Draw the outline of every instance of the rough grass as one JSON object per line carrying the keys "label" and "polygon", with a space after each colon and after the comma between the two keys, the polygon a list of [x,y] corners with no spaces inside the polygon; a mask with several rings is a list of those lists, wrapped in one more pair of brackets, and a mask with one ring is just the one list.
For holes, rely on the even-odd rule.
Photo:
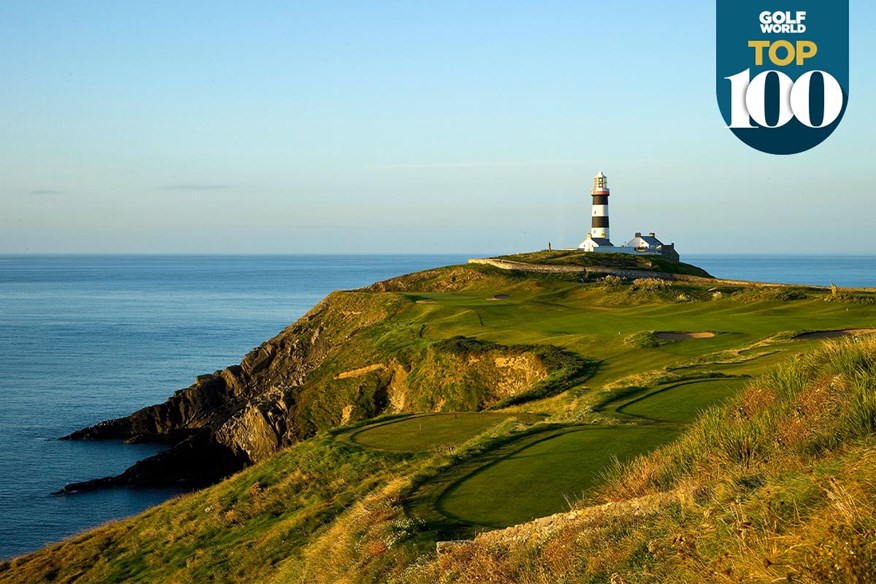
{"label": "rough grass", "polygon": [[[467,464],[478,470],[492,453],[537,431],[507,420],[459,446],[423,453],[368,450],[323,433],[211,488],[180,497],[135,518],[114,523],[36,553],[0,565],[0,581],[11,582],[249,582],[275,579],[279,582],[410,581],[609,581],[615,572],[623,580],[673,581],[713,581],[729,568],[728,582],[744,567],[745,550],[735,534],[764,506],[788,514],[756,539],[758,546],[802,545],[800,555],[764,554],[774,565],[791,562],[812,581],[829,581],[827,554],[859,570],[841,546],[852,545],[858,557],[866,557],[872,524],[831,524],[840,507],[866,517],[872,512],[872,426],[872,364],[853,350],[858,345],[873,353],[873,341],[863,340],[803,359],[748,388],[742,401],[707,414],[680,443],[612,471],[602,498],[627,501],[678,493],[693,494],[659,504],[653,514],[622,516],[597,513],[591,530],[572,530],[538,545],[472,550],[472,561],[452,555],[432,564],[436,532],[407,513],[409,497]],[[538,347],[545,360],[543,391],[502,412],[551,414],[553,421],[604,424],[630,423],[617,408],[673,383],[757,374],[795,353],[804,354],[821,343],[794,340],[789,331],[876,327],[871,305],[824,301],[830,294],[807,290],[805,299],[770,295],[738,301],[731,286],[722,287],[722,297],[714,300],[706,286],[692,285],[691,301],[678,301],[676,287],[588,284],[552,277],[524,277],[482,267],[457,266],[388,281],[362,291],[333,295],[312,314],[332,337],[332,354],[304,382],[293,406],[304,433],[339,424],[344,407],[354,405],[351,424],[385,412],[388,368],[341,378],[341,374],[376,364],[397,365],[409,374],[429,360],[437,367],[422,369],[420,399],[431,408],[444,396],[472,396],[462,367],[484,367],[479,377],[486,380],[494,346]],[[715,338],[645,346],[624,342],[638,331],[721,331]],[[668,393],[638,402],[656,417],[671,406],[659,403]],[[549,380],[557,370],[575,371],[575,363],[584,365],[581,376],[569,375],[552,387]],[[702,407],[679,396],[678,406]],[[427,394],[435,382],[446,384],[440,392]],[[491,357],[479,365],[469,363],[470,357]],[[579,494],[584,483],[561,491]],[[848,371],[863,371],[863,382]],[[549,484],[551,469],[540,471]],[[758,505],[746,506],[755,493]],[[777,532],[793,539],[776,540]]]}
{"label": "rough grass", "polygon": [[388,413],[449,412],[478,411],[487,408],[497,409],[538,399],[564,391],[592,375],[595,370],[595,362],[572,351],[546,344],[505,344],[458,335],[448,338],[432,339],[419,336],[420,326],[389,321],[362,331],[349,340],[311,375],[297,399],[296,422],[305,435],[339,425],[366,420]]}
{"label": "rough grass", "polygon": [[737,464],[750,468],[766,465],[775,457],[804,456],[836,448],[861,436],[870,436],[876,427],[876,338],[872,337],[840,343],[829,343],[822,349],[799,357],[776,368],[747,387],[740,397],[726,407],[708,411],[679,443],[660,452],[661,465],[654,467],[651,459],[642,459],[638,464],[648,472],[636,472],[637,467],[619,469],[610,489],[630,497],[646,493],[651,489],[671,488],[695,469],[700,473],[705,469]]}
{"label": "rough grass", "polygon": [[313,536],[355,502],[392,478],[392,474],[406,467],[410,458],[404,455],[361,450],[323,436],[298,445],[213,487],[173,499],[134,518],[114,522],[28,556],[0,564],[0,581],[18,584],[35,582],[163,582],[184,583],[260,581],[275,569],[276,564],[299,553]]}
{"label": "rough grass", "polygon": [[863,340],[832,343],[752,382],[738,398],[701,418],[679,441],[627,464],[617,464],[600,493],[609,507],[581,508],[581,519],[569,519],[550,529],[543,525],[515,539],[496,537],[446,553],[424,565],[411,566],[398,581],[411,582],[725,582],[876,582],[876,337]]}
{"label": "rough grass", "polygon": [[665,344],[669,341],[662,340],[655,336],[654,331],[641,331],[626,336],[623,342],[632,347],[642,349],[651,348],[655,348],[663,344]]}

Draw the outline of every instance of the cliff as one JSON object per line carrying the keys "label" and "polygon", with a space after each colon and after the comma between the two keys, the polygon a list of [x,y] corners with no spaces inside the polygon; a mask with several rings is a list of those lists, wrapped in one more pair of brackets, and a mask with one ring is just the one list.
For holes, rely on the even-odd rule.
{"label": "cliff", "polygon": [[[358,291],[333,293],[305,317],[245,357],[241,364],[204,376],[160,405],[79,432],[74,437],[169,441],[172,450],[134,466],[126,474],[81,486],[87,488],[124,484],[201,483],[233,471],[227,480],[174,498],[139,515],[109,523],[22,557],[0,562],[0,582],[384,582],[735,581],[870,582],[874,575],[874,383],[873,292],[763,286],[717,280],[608,279],[583,282],[579,273],[530,273],[476,265],[451,267],[395,278]],[[373,417],[379,414],[437,411],[454,413]],[[847,341],[821,346],[821,337],[848,337]]]}
{"label": "cliff", "polygon": [[164,442],[172,445],[169,450],[135,464],[120,475],[66,485],[62,491],[71,492],[116,486],[204,486],[266,457],[321,430],[386,414],[447,411],[472,411],[544,396],[588,375],[593,365],[581,356],[547,345],[505,345],[465,338],[431,339],[423,335],[423,325],[406,325],[400,316],[418,301],[401,293],[411,286],[421,291],[465,290],[486,280],[495,285],[502,277],[466,267],[438,269],[382,282],[362,290],[333,292],[293,325],[247,354],[239,364],[197,378],[193,385],[175,392],[166,402],[141,409],[126,417],[103,422],[63,437],[72,440],[123,440],[131,442]]}

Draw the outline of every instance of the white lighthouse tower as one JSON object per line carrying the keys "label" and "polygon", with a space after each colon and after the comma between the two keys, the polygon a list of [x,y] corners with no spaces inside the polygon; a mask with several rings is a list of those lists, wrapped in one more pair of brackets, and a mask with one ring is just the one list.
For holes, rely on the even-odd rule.
{"label": "white lighthouse tower", "polygon": [[608,201],[610,193],[610,189],[608,188],[606,175],[601,171],[595,176],[593,189],[591,193],[592,197],[592,219],[591,236],[594,238],[610,239],[609,232],[609,222]]}
{"label": "white lighthouse tower", "polygon": [[593,188],[591,192],[592,198],[592,214],[591,229],[586,240],[579,245],[579,249],[587,251],[593,251],[597,248],[614,247],[610,241],[608,201],[610,194],[606,175],[600,171],[594,178]]}

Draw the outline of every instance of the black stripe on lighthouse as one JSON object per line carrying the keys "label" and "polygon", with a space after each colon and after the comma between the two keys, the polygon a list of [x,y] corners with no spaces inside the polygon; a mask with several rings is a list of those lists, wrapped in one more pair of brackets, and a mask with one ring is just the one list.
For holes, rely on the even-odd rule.
{"label": "black stripe on lighthouse", "polygon": [[593,199],[592,203],[594,206],[599,205],[608,205],[608,195],[593,195],[592,198]]}
{"label": "black stripe on lighthouse", "polygon": [[609,228],[609,218],[606,216],[594,216],[592,219],[592,228]]}

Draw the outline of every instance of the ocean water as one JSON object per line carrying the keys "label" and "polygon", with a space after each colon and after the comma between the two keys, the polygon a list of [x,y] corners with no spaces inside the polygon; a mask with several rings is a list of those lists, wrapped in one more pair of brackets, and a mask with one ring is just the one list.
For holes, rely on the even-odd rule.
{"label": "ocean water", "polygon": [[[192,383],[196,375],[237,363],[244,354],[291,323],[332,290],[353,288],[403,273],[465,261],[462,255],[428,256],[0,256],[0,534],[0,558],[20,554],[109,520],[137,513],[176,494],[170,490],[120,489],[63,496],[50,494],[67,483],[119,473],[138,460],[157,451],[157,446],[58,441],[58,437],[102,420],[125,415],[144,406],[163,401],[172,392]],[[826,285],[876,287],[876,257],[780,256],[685,256],[683,260],[700,265],[718,277]]]}
{"label": "ocean water", "polygon": [[835,284],[839,287],[876,287],[876,256],[854,255],[703,255],[692,254],[681,257],[683,261],[701,267],[714,276],[720,278],[782,283],[824,286]]}
{"label": "ocean water", "polygon": [[146,405],[164,401],[174,390],[191,385],[196,375],[238,363],[244,354],[294,321],[332,290],[354,288],[403,273],[465,261],[464,256],[263,256],[259,257],[111,256],[0,256],[0,521],[0,558],[18,555],[106,521],[137,513],[174,495],[174,491],[151,489],[118,489],[63,496],[50,494],[67,483],[119,473],[135,462],[158,451],[157,446],[60,441],[56,438],[101,420],[123,416]]}

